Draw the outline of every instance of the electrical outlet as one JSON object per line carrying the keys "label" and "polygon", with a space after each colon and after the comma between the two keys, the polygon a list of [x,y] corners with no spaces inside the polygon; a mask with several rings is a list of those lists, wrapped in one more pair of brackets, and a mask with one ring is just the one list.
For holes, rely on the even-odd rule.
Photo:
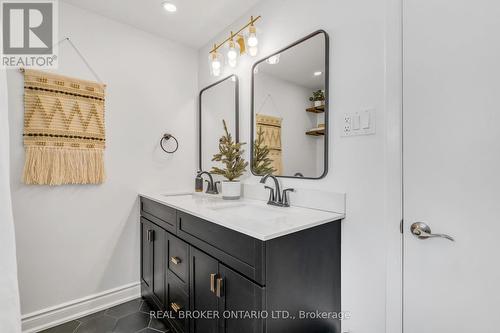
{"label": "electrical outlet", "polygon": [[355,136],[375,134],[375,109],[364,109],[360,112],[356,112],[351,114],[344,114],[344,118],[343,131],[342,136],[348,137],[349,136]]}
{"label": "electrical outlet", "polygon": [[344,117],[344,124],[343,135],[345,136],[349,136],[351,135],[352,125],[352,118],[349,114],[345,114]]}

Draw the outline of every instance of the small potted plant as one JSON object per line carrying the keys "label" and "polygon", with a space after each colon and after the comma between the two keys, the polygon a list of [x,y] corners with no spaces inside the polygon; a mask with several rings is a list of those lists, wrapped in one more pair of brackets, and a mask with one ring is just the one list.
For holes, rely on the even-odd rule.
{"label": "small potted plant", "polygon": [[312,102],[313,102],[314,107],[318,107],[326,105],[325,104],[325,96],[323,91],[321,90],[316,90],[318,91],[314,91],[312,96],[308,99]]}
{"label": "small potted plant", "polygon": [[241,147],[246,143],[237,143],[233,141],[232,137],[227,128],[225,120],[223,120],[223,125],[225,133],[219,140],[219,152],[213,156],[212,161],[220,162],[225,166],[221,168],[217,167],[212,167],[211,173],[213,174],[220,175],[227,179],[222,182],[222,198],[228,200],[236,200],[240,198],[241,194],[241,184],[237,179],[243,175],[248,165],[245,161],[243,157],[244,150]]}

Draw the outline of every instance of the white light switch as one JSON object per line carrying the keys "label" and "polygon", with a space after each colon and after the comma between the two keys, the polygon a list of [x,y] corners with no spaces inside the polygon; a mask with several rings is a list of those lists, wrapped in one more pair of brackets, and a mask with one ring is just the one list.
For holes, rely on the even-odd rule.
{"label": "white light switch", "polygon": [[364,109],[359,112],[349,113],[344,114],[344,126],[342,136],[346,137],[351,136],[369,135],[375,133],[375,109]]}
{"label": "white light switch", "polygon": [[370,127],[371,110],[365,110],[362,112],[361,119],[361,127],[364,129],[369,129]]}
{"label": "white light switch", "polygon": [[355,130],[359,130],[360,128],[360,117],[359,113],[355,113],[352,118],[352,129]]}

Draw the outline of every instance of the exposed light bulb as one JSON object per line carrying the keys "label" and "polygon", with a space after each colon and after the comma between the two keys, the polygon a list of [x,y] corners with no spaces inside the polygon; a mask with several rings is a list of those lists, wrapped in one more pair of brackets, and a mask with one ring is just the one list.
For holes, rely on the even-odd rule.
{"label": "exposed light bulb", "polygon": [[280,54],[275,54],[277,55],[274,55],[270,57],[266,60],[269,64],[274,65],[274,64],[278,64],[280,60]]}
{"label": "exposed light bulb", "polygon": [[[221,56],[216,50],[211,52],[209,58],[210,67],[210,71],[211,75],[215,76],[219,76],[221,74],[223,65],[221,60]],[[215,45],[214,44],[214,48],[215,50]]]}
{"label": "exposed light bulb", "polygon": [[315,73],[314,71],[314,76],[318,76],[322,75],[322,72],[320,71],[316,71]]}
{"label": "exposed light bulb", "polygon": [[176,12],[177,10],[177,8],[175,4],[169,1],[163,1],[163,3],[162,4],[164,9],[169,12]]}
{"label": "exposed light bulb", "polygon": [[249,36],[247,40],[247,44],[251,47],[256,47],[258,44],[258,40],[255,26],[251,25],[249,28]]}
{"label": "exposed light bulb", "polygon": [[[232,38],[229,43],[229,49],[227,53],[227,57],[229,66],[234,68],[235,67],[237,66],[238,51],[237,50],[234,42]],[[232,32],[231,35],[232,37]]]}
{"label": "exposed light bulb", "polygon": [[221,62],[217,59],[213,61],[212,62],[212,69],[215,70],[220,70],[221,66]]}

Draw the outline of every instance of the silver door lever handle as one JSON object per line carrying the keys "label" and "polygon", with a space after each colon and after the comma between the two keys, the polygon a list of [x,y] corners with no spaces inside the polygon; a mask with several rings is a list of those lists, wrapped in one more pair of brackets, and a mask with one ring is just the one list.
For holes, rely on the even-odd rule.
{"label": "silver door lever handle", "polygon": [[413,235],[420,239],[437,238],[444,238],[454,242],[455,240],[454,238],[448,235],[444,234],[433,234],[430,228],[426,223],[422,222],[416,222],[411,225],[410,229]]}

